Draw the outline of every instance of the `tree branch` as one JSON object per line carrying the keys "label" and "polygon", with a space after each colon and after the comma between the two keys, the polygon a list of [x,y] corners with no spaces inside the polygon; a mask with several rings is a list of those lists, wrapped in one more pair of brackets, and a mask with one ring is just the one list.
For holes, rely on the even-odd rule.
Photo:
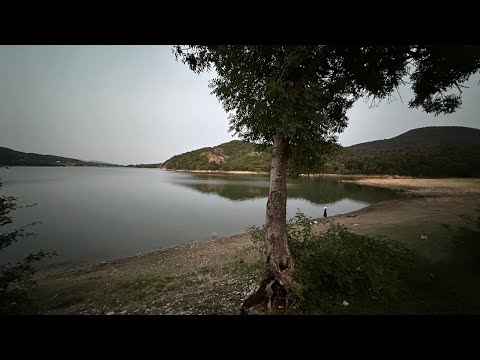
{"label": "tree branch", "polygon": [[398,88],[397,86],[396,90],[400,98],[402,104],[403,104],[403,100],[400,93],[399,92]]}
{"label": "tree branch", "polygon": [[457,82],[455,82],[455,86],[456,86],[460,93],[461,95],[462,91],[460,87]]}

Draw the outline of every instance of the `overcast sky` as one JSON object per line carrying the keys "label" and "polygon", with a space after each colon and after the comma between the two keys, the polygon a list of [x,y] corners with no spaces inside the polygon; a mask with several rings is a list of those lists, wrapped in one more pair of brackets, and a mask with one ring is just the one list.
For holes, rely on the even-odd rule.
{"label": "overcast sky", "polygon": [[[0,146],[22,151],[57,155],[85,160],[97,160],[121,164],[162,162],[176,154],[207,146],[213,146],[234,139],[228,131],[227,115],[214,95],[210,95],[208,81],[214,74],[195,74],[185,65],[176,61],[170,46],[0,46]],[[399,89],[402,99],[389,104],[385,100],[377,108],[369,109],[370,104],[360,100],[349,112],[349,126],[339,138],[341,144],[346,146],[362,142],[393,137],[414,128],[427,126],[452,125],[480,128],[480,97],[479,74],[470,79],[464,92],[462,108],[452,115],[434,117],[419,110],[409,109],[407,105],[412,93],[406,88]]]}

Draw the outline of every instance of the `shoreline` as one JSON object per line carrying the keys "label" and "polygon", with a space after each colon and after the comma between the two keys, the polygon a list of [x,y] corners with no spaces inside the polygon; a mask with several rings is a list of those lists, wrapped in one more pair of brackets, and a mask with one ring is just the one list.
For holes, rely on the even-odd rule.
{"label": "shoreline", "polygon": [[[340,214],[328,216],[328,219],[342,219],[355,217],[360,214],[367,212],[379,204],[390,203],[396,201],[401,201],[412,197],[416,197],[428,195],[435,196],[449,192],[449,190],[455,190],[455,182],[460,181],[474,181],[478,182],[478,188],[472,192],[480,194],[480,179],[458,178],[434,179],[429,179],[409,177],[382,175],[349,175],[347,179],[341,179],[338,181],[353,183],[366,186],[370,186],[386,188],[392,190],[399,191],[404,195],[399,199],[394,199],[370,204],[360,209]],[[92,268],[98,266],[114,264],[125,261],[129,261],[151,255],[158,254],[185,248],[189,246],[208,242],[227,241],[234,238],[244,238],[249,236],[249,232],[240,232],[212,238],[194,240],[183,244],[134,255],[111,259],[92,264],[64,266],[55,266],[54,264],[50,267],[38,269],[38,275],[65,272],[75,270]],[[412,181],[430,182],[435,181],[436,187],[426,187],[422,184],[417,186],[411,184]],[[339,175],[333,174],[317,174],[303,175],[300,176],[317,177],[336,177]],[[194,170],[190,171],[176,170],[167,170],[165,171],[184,172],[223,172],[219,171]],[[438,181],[445,182],[449,182],[448,186],[438,186]],[[321,217],[312,219],[318,222],[326,221]],[[234,172],[228,172],[229,173],[237,174],[254,173],[252,172]],[[466,187],[466,194],[471,193],[470,188]]]}
{"label": "shoreline", "polygon": [[[403,178],[414,179],[415,177],[408,176],[379,174],[337,174],[321,173],[303,174],[303,173],[298,176],[305,177],[318,177],[341,178],[354,179],[373,178],[377,178],[381,179],[386,178],[390,179],[397,178]],[[159,170],[171,172],[201,173],[214,173],[237,174],[248,174],[269,175],[269,172],[246,171],[232,170],[230,171],[226,170],[197,170],[175,169],[169,169],[158,167]]]}
{"label": "shoreline", "polygon": [[177,172],[198,173],[215,173],[236,174],[254,174],[265,175],[269,175],[269,172],[265,172],[245,171],[239,171],[209,170],[187,170],[169,169],[159,168],[160,170],[172,172]]}
{"label": "shoreline", "polygon": [[[33,298],[40,304],[43,314],[237,314],[244,300],[258,285],[259,278],[242,275],[238,270],[239,253],[249,260],[260,259],[258,253],[246,251],[246,247],[253,244],[247,232],[206,240],[199,240],[181,245],[133,256],[120,258],[94,265],[82,266],[67,270],[55,269],[40,271],[35,276],[38,286],[32,293]],[[466,224],[466,217],[480,216],[480,179],[443,179],[363,178],[348,181],[371,186],[381,186],[403,191],[403,196],[396,199],[381,201],[351,212],[318,219],[316,224],[312,226],[314,232],[323,232],[332,224],[341,224],[351,231],[358,233],[385,237],[402,242],[435,263],[448,258],[452,242],[452,235],[448,228]]]}

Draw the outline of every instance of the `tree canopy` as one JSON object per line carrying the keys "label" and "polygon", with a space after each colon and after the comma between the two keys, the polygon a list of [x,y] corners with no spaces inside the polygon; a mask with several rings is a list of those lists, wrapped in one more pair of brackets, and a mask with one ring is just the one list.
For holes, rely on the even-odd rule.
{"label": "tree canopy", "polygon": [[297,285],[292,276],[294,269],[293,259],[289,247],[286,226],[287,189],[286,185],[287,163],[291,164],[288,172],[295,174],[312,168],[320,164],[326,153],[335,148],[337,136],[347,125],[347,112],[359,97],[373,97],[373,101],[390,96],[409,77],[414,95],[408,106],[417,107],[436,115],[455,111],[461,104],[460,94],[448,94],[455,86],[461,94],[461,84],[480,68],[480,47],[468,46],[367,46],[357,45],[257,46],[233,45],[217,46],[196,45],[187,47],[175,46],[174,53],[196,73],[214,67],[218,75],[209,83],[212,90],[229,114],[230,128],[244,140],[273,146],[269,194],[267,203],[265,232],[267,263],[267,272],[256,293],[247,298],[242,307],[242,313],[248,314],[260,307],[267,311],[276,305],[283,307],[287,305],[288,295]]}
{"label": "tree canopy", "polygon": [[480,68],[480,46],[376,46],[346,45],[270,46],[262,45],[250,46],[244,45],[196,46],[178,46],[174,47],[175,55],[197,73],[214,68],[219,75],[211,81],[210,87],[229,114],[230,129],[243,139],[271,146],[275,133],[290,143],[290,162],[293,169],[304,170],[316,165],[323,155],[331,149],[331,144],[336,142],[336,136],[348,125],[346,113],[359,97],[373,97],[373,101],[390,96],[402,84],[411,83],[414,97],[408,104],[413,108],[421,108],[430,114],[453,113],[461,104],[460,94],[446,94],[451,88],[461,92],[461,84]]}

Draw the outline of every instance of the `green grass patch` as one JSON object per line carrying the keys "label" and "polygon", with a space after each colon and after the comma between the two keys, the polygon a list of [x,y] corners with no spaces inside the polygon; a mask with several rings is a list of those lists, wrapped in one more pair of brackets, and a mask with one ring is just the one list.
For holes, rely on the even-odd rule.
{"label": "green grass patch", "polygon": [[[331,225],[325,233],[314,234],[312,230],[312,219],[298,212],[287,226],[289,245],[294,260],[295,268],[294,277],[301,286],[301,291],[294,294],[299,298],[296,304],[304,314],[475,314],[480,312],[480,218],[477,226],[465,226],[448,229],[450,238],[447,256],[440,261],[432,261],[406,246],[404,242],[385,237],[353,233],[344,226],[337,224]],[[265,269],[264,263],[247,261],[239,257],[233,269],[251,274],[254,269],[258,273]],[[263,251],[264,228],[251,227],[250,231],[254,243],[259,251]]]}

